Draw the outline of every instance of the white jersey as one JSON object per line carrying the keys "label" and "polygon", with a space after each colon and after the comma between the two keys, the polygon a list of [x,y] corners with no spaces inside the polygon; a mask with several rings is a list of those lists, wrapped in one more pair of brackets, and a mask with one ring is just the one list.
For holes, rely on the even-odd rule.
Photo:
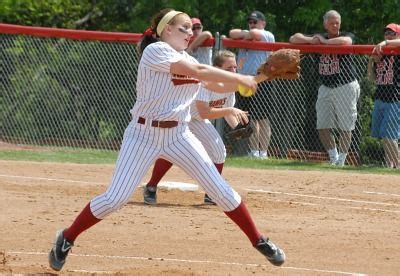
{"label": "white jersey", "polygon": [[[241,197],[225,180],[218,171],[203,145],[189,129],[189,124],[196,122],[200,125],[198,129],[199,135],[204,134],[209,138],[211,132],[205,131],[205,126],[214,132],[218,134],[211,124],[204,124],[208,120],[190,122],[190,106],[199,91],[200,85],[198,80],[182,76],[173,76],[170,72],[170,65],[183,59],[198,63],[195,59],[185,52],[178,52],[164,42],[157,42],[147,46],[143,53],[139,66],[137,84],[137,100],[131,111],[132,119],[125,131],[124,136],[111,183],[106,192],[92,199],[90,203],[90,210],[96,218],[101,219],[118,210],[131,199],[132,194],[139,185],[148,170],[157,159],[162,158],[171,162],[179,167],[199,183],[206,192],[226,213],[236,209],[241,204]],[[215,150],[210,145],[210,151],[215,151],[215,162],[223,162],[225,156],[222,140],[214,142],[208,138],[210,144],[219,143]],[[160,127],[149,124],[153,120],[188,122],[169,127]],[[142,117],[146,120],[141,123],[138,117]]]}
{"label": "white jersey", "polygon": [[200,85],[200,81],[186,76],[174,75],[171,78],[170,68],[171,64],[181,60],[186,59],[192,62],[198,62],[185,51],[179,52],[172,48],[169,44],[160,41],[149,45],[145,49],[142,55],[138,70],[137,87],[137,98],[134,107],[130,110],[133,117],[139,116],[153,120],[189,122],[190,118],[189,107],[198,92]]}
{"label": "white jersey", "polygon": [[195,100],[190,107],[190,111],[192,119],[193,120],[203,120],[200,116],[198,110],[196,106],[196,101],[200,101],[208,103],[210,107],[216,108],[229,107],[233,107],[235,103],[235,94],[234,92],[222,93],[217,93],[210,90],[209,90],[203,86],[202,85],[199,92],[196,96]]}

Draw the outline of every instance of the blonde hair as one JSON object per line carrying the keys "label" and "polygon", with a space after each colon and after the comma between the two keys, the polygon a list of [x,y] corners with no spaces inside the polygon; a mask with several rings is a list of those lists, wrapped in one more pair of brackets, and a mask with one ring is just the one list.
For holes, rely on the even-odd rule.
{"label": "blonde hair", "polygon": [[171,10],[162,17],[157,26],[156,31],[156,32],[159,37],[166,26],[171,20],[173,18],[177,15],[180,14],[184,13],[183,12],[172,10]]}
{"label": "blonde hair", "polygon": [[234,53],[228,50],[224,50],[220,51],[214,56],[213,61],[213,65],[217,67],[222,67],[222,66],[226,59],[231,57],[235,58],[237,56]]}
{"label": "blonde hair", "polygon": [[[160,35],[158,35],[158,26],[162,24],[160,24],[162,20],[162,19],[167,17],[166,15],[170,13],[171,12],[177,12],[171,8],[167,8],[160,11],[155,15],[153,17],[151,21],[151,25],[150,28],[156,36],[149,35],[149,36],[145,35],[142,39],[138,45],[138,49],[140,54],[141,55],[146,47],[151,44],[156,42],[160,40]],[[170,18],[166,24],[174,24],[176,14]],[[162,28],[163,29],[165,28],[165,24]],[[160,34],[163,31],[161,30]]]}

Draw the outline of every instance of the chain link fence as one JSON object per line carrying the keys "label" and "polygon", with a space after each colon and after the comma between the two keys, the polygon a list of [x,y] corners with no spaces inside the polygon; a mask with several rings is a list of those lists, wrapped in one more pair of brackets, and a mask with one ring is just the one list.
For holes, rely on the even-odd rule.
{"label": "chain link fence", "polygon": [[[135,102],[137,69],[139,57],[136,47],[137,40],[132,42],[89,40],[64,38],[62,36],[50,37],[6,33],[6,24],[0,24],[0,105],[1,109],[0,130],[0,141],[20,144],[107,149],[118,150],[124,130],[130,119],[129,111]],[[255,99],[247,99],[250,106],[257,102],[258,112],[266,116],[271,129],[270,138],[268,132],[261,131],[258,140],[259,145],[266,146],[270,158],[320,161],[324,162],[328,161],[328,156],[319,138],[316,128],[316,101],[321,81],[318,74],[320,64],[321,54],[315,53],[304,53],[301,62],[301,78],[297,80],[276,80],[260,84]],[[347,160],[347,164],[356,165],[364,164],[381,166],[384,161],[384,151],[380,141],[370,136],[371,115],[373,107],[374,82],[367,79],[368,55],[344,55],[343,59],[347,59],[355,70],[344,73],[351,74],[360,84],[361,92],[357,102],[357,118],[352,136]],[[225,141],[230,155],[246,155],[251,148],[250,141],[235,142]],[[227,125],[219,122],[221,135],[227,129]],[[218,40],[214,52],[225,43]],[[241,104],[243,100],[237,94],[237,104]],[[239,49],[227,44],[233,52]],[[337,138],[339,132],[334,129],[333,134]],[[329,70],[336,70],[331,63]],[[349,104],[343,100],[342,105]]]}

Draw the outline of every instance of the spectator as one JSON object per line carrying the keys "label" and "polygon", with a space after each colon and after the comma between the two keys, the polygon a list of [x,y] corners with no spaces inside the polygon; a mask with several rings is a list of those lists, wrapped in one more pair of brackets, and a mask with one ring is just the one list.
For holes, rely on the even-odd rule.
{"label": "spectator", "polygon": [[[239,97],[237,100],[239,109],[248,111],[250,116],[255,121],[257,131],[250,137],[250,150],[249,155],[256,158],[268,158],[267,150],[270,142],[271,132],[271,127],[266,111],[268,104],[268,97],[264,94],[267,92],[269,84],[265,82],[261,85],[265,88],[259,91],[252,97],[247,98]],[[256,41],[275,42],[274,36],[270,31],[265,30],[266,22],[264,14],[259,11],[253,11],[248,17],[249,30],[235,29],[230,30],[229,37],[233,39],[242,39]],[[251,75],[256,75],[257,68],[268,58],[270,52],[256,50],[240,49],[238,55],[238,72],[242,74]]]}
{"label": "spectator", "polygon": [[197,59],[200,63],[210,65],[212,64],[212,47],[200,47],[205,41],[211,38],[212,38],[212,36],[211,32],[207,31],[203,31],[203,26],[199,18],[191,18],[192,23],[193,39],[186,51],[192,56]]}
{"label": "spectator", "polygon": [[[316,103],[317,121],[317,127],[320,139],[323,145],[327,151],[332,165],[344,166],[348,151],[351,143],[352,131],[355,127],[355,123],[357,119],[357,103],[360,93],[360,87],[358,82],[355,77],[355,73],[351,56],[347,55],[329,54],[318,55],[318,73],[322,83],[318,90],[318,98]],[[296,44],[316,44],[339,45],[348,45],[354,43],[354,34],[340,31],[341,21],[341,16],[336,10],[329,10],[323,17],[323,23],[326,33],[316,34],[309,36],[297,33],[290,37],[290,42]],[[332,132],[333,128],[339,130],[338,149]]]}
{"label": "spectator", "polygon": [[376,86],[374,109],[372,115],[372,127],[371,136],[379,138],[383,138],[383,143],[385,155],[385,162],[388,167],[393,168],[399,168],[399,151],[398,140],[400,137],[400,55],[388,55],[382,56],[382,52],[384,47],[389,45],[399,47],[400,45],[400,26],[396,24],[391,23],[384,28],[384,40],[376,45],[374,49],[368,65],[368,72],[369,78],[375,82]]}

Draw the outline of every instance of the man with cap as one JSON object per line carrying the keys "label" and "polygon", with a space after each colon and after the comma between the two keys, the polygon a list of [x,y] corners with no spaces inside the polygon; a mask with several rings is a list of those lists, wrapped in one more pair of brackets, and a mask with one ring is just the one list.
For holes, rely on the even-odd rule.
{"label": "man with cap", "polygon": [[372,117],[371,136],[383,139],[383,145],[385,156],[385,162],[387,167],[392,168],[399,168],[399,150],[398,141],[400,137],[400,55],[382,55],[384,47],[389,46],[400,47],[400,26],[391,22],[384,29],[384,40],[379,43],[374,47],[373,52],[368,65],[368,75],[371,81],[375,81],[376,87],[374,106]]}
{"label": "man with cap", "polygon": [[[319,77],[322,84],[319,86],[316,107],[317,118],[316,127],[318,131],[320,140],[325,149],[328,153],[331,165],[344,166],[348,151],[351,143],[352,135],[357,118],[357,104],[360,94],[360,86],[357,80],[352,55],[334,54],[318,54],[316,60],[316,65]],[[301,44],[349,45],[354,43],[354,36],[352,33],[340,31],[341,23],[341,16],[336,10],[328,10],[323,17],[323,23],[326,33],[319,33],[312,35],[305,35],[301,33],[296,33],[290,37],[290,43]],[[337,130],[339,134],[337,147],[333,130]]]}
{"label": "man with cap", "polygon": [[[271,127],[267,116],[268,98],[267,91],[269,90],[267,81],[259,85],[263,87],[263,89],[258,91],[254,96],[248,98],[238,97],[237,102],[240,109],[248,111],[250,116],[254,121],[256,126],[256,130],[249,140],[250,148],[248,153],[251,157],[264,159],[268,158],[267,150],[269,145],[271,134]],[[275,39],[273,34],[265,29],[266,25],[265,15],[259,11],[252,11],[247,19],[249,30],[235,29],[230,30],[229,37],[233,39],[241,39],[255,41],[261,41],[274,43]],[[253,75],[257,75],[257,70],[261,64],[265,62],[270,53],[266,51],[262,51],[245,49],[240,49],[238,55],[238,72],[242,74]]]}
{"label": "man with cap", "polygon": [[212,65],[212,47],[203,47],[201,46],[204,42],[212,37],[211,32],[207,31],[203,31],[203,26],[199,18],[191,17],[192,24],[192,28],[193,34],[192,41],[186,50],[189,54],[198,60],[202,64]]}

